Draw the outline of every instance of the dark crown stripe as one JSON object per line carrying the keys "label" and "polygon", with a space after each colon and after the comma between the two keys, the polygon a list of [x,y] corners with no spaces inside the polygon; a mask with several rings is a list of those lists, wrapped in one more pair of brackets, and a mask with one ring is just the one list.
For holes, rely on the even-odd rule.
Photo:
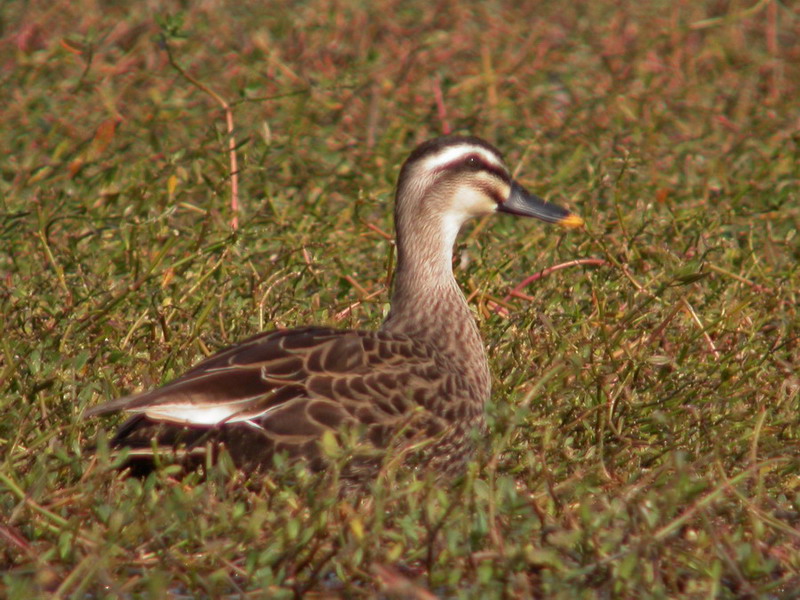
{"label": "dark crown stripe", "polygon": [[462,145],[470,145],[483,148],[494,154],[502,161],[502,155],[494,146],[482,139],[470,136],[442,136],[428,141],[417,147],[411,154],[406,161],[407,164],[418,162],[422,159],[440,152],[445,148]]}

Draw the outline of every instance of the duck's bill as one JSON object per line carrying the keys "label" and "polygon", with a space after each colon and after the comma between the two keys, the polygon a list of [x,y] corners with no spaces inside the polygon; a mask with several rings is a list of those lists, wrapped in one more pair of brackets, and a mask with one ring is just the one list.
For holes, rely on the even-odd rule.
{"label": "duck's bill", "polygon": [[582,218],[566,209],[548,202],[529,192],[516,182],[512,182],[511,189],[508,199],[498,206],[498,211],[521,216],[534,217],[546,222],[553,223],[572,228],[582,226],[584,222]]}

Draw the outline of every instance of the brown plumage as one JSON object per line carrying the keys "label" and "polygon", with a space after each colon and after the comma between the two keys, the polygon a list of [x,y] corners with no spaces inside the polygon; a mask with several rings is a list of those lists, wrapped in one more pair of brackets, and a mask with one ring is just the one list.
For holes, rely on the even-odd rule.
{"label": "brown plumage", "polygon": [[115,400],[87,411],[91,416],[119,410],[132,414],[115,435],[113,446],[130,446],[133,459],[148,466],[154,446],[174,450],[181,456],[201,455],[208,448],[223,444],[239,467],[248,470],[270,468],[276,451],[307,459],[310,468],[323,469],[326,462],[319,443],[325,431],[354,433],[366,451],[351,459],[352,474],[372,473],[381,461],[379,449],[395,452],[418,446],[426,465],[444,471],[456,471],[470,455],[469,432],[483,426],[484,404],[490,395],[490,375],[482,342],[471,312],[452,274],[452,248],[459,229],[468,218],[499,211],[577,227],[582,219],[531,194],[512,180],[497,149],[475,137],[443,137],[422,144],[406,159],[398,180],[395,208],[398,260],[390,312],[380,331],[351,331],[312,327],[263,333],[213,355],[162,388]]}

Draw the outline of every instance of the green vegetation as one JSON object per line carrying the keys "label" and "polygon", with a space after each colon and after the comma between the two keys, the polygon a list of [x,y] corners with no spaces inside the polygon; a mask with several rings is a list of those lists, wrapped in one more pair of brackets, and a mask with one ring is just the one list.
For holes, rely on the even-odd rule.
{"label": "green vegetation", "polygon": [[[800,157],[800,14],[796,5],[774,2],[405,2],[235,2],[169,3],[153,15],[148,3],[6,2],[0,12],[3,99],[0,228],[0,449],[0,597],[254,597],[565,598],[790,598],[800,589],[800,271]],[[368,498],[338,494],[335,475],[314,478],[290,465],[259,481],[245,482],[222,463],[203,477],[167,469],[144,480],[126,479],[114,471],[104,443],[116,419],[81,420],[87,406],[166,381],[212,351],[265,328],[313,323],[375,328],[383,318],[392,263],[390,196],[399,165],[416,143],[448,129],[482,135],[500,147],[527,187],[580,213],[588,230],[567,233],[530,221],[495,218],[468,229],[458,243],[456,273],[480,319],[496,380],[488,437],[476,440],[477,458],[461,482],[431,482],[412,472],[378,478]],[[220,99],[230,105],[238,164],[239,228],[232,230],[230,139]],[[523,289],[531,298],[508,296],[509,290],[541,269],[586,257],[605,261],[550,272]]]}

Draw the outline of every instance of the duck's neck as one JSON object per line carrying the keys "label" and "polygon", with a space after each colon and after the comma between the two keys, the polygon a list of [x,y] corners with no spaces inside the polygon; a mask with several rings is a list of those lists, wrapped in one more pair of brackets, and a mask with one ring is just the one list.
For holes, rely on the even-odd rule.
{"label": "duck's neck", "polygon": [[448,223],[446,214],[405,222],[402,215],[397,215],[397,240],[398,260],[391,302],[391,310],[381,329],[420,339],[439,350],[440,355],[453,363],[458,370],[463,370],[488,397],[489,391],[489,373],[483,344],[477,326],[462,292],[455,281],[452,269],[453,246],[461,223]]}

